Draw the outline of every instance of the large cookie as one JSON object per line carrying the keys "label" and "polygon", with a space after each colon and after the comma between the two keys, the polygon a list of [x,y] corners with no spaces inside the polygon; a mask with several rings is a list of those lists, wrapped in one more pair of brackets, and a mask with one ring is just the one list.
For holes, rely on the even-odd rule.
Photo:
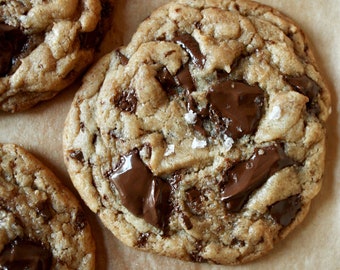
{"label": "large cookie", "polygon": [[101,18],[108,10],[102,9],[100,0],[51,0],[47,1],[11,0],[5,0],[0,3],[0,47],[1,51],[0,60],[0,110],[13,112],[27,109],[40,101],[50,99],[74,81],[92,61],[95,49],[98,45],[104,28]]}
{"label": "large cookie", "polygon": [[325,122],[330,112],[330,96],[317,67],[308,42],[300,29],[290,20],[272,8],[248,1],[217,1],[174,1],[156,10],[140,26],[127,46],[104,57],[85,77],[83,85],[74,100],[67,118],[64,133],[64,154],[67,167],[73,182],[83,199],[113,233],[126,244],[140,249],[186,260],[224,264],[238,264],[257,258],[268,251],[302,221],[308,211],[312,199],[320,189],[323,175],[325,150]]}
{"label": "large cookie", "polygon": [[0,269],[95,269],[95,246],[90,229],[80,205],[72,193],[66,189],[56,177],[43,165],[37,159],[20,147],[12,144],[0,144]]}

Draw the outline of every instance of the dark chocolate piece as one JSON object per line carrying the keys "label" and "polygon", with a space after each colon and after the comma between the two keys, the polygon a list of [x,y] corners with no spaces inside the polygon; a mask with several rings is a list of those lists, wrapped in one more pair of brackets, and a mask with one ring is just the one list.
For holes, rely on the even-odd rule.
{"label": "dark chocolate piece", "polygon": [[196,88],[192,77],[189,69],[189,65],[187,62],[177,73],[175,79],[178,86],[180,86],[186,90],[186,94],[188,95],[193,92],[196,91]]}
{"label": "dark chocolate piece", "polygon": [[226,182],[224,183],[222,188],[221,199],[226,202],[227,209],[231,212],[239,212],[251,193],[266,182],[269,177],[270,177],[278,171],[284,168],[296,164],[293,160],[286,155],[281,145],[273,145],[256,150],[254,155],[248,160],[237,163],[226,172],[225,178]]}
{"label": "dark chocolate piece", "polygon": [[180,215],[184,223],[186,228],[189,230],[191,230],[193,227],[193,225],[189,217],[183,213],[180,214]]}
{"label": "dark chocolate piece", "polygon": [[182,35],[177,35],[174,39],[174,41],[182,47],[190,56],[194,64],[195,64],[201,68],[203,67],[205,62],[205,58],[200,49],[199,46],[198,42],[189,34],[180,34]]}
{"label": "dark chocolate piece", "polygon": [[142,248],[145,247],[148,241],[148,239],[150,235],[150,233],[148,232],[144,232],[146,233],[140,233],[139,237],[138,237],[136,245],[138,248]]}
{"label": "dark chocolate piece", "polygon": [[275,203],[269,207],[269,212],[270,214],[277,223],[285,227],[287,226],[293,221],[297,214],[300,210],[302,205],[301,201],[301,197],[298,195],[294,195],[282,200]]}
{"label": "dark chocolate piece", "polygon": [[309,99],[308,103],[307,104],[307,110],[313,114],[317,115],[319,114],[321,110],[319,105],[316,99],[318,94],[322,91],[319,85],[314,81],[305,75],[304,76],[298,77],[292,77],[288,76],[284,78],[294,89],[296,91],[308,97]]}
{"label": "dark chocolate piece", "polygon": [[138,150],[136,149],[130,153],[122,157],[118,167],[111,172],[109,178],[113,183],[119,193],[122,204],[134,215],[142,218],[147,222],[156,227],[163,228],[166,224],[170,208],[168,202],[171,190],[170,185],[161,179],[153,175],[149,168],[146,166],[140,158]]}
{"label": "dark chocolate piece", "polygon": [[113,98],[113,102],[115,106],[125,112],[133,113],[136,111],[137,103],[137,99],[134,90],[131,90],[127,91],[123,91],[119,93]]}
{"label": "dark chocolate piece", "polygon": [[163,67],[163,68],[159,70],[156,76],[157,79],[160,83],[162,87],[165,91],[171,95],[175,94],[174,88],[177,86],[175,79],[170,73],[166,67]]}
{"label": "dark chocolate piece", "polygon": [[186,203],[190,210],[192,214],[196,215],[200,215],[203,214],[202,207],[201,193],[200,192],[196,187],[193,187],[188,190],[186,190]]}
{"label": "dark chocolate piece", "polygon": [[[210,113],[218,115],[219,118],[226,119],[228,123],[227,129],[226,131],[227,135],[235,139],[239,138],[246,134],[254,134],[262,115],[262,111],[264,95],[262,90],[257,86],[251,86],[241,82],[227,81],[223,81],[213,86],[212,86],[207,96],[208,101],[210,105]],[[218,124],[221,123],[217,118]]]}
{"label": "dark chocolate piece", "polygon": [[129,59],[118,50],[116,50],[116,52],[119,58],[121,64],[125,66],[126,65],[128,64],[129,60]]}
{"label": "dark chocolate piece", "polygon": [[52,253],[41,245],[29,240],[17,239],[6,245],[4,249],[0,255],[0,269],[18,269],[43,270],[47,270],[51,269],[52,261]]}
{"label": "dark chocolate piece", "polygon": [[48,200],[47,200],[40,203],[36,206],[36,213],[43,218],[45,222],[48,222],[53,216],[53,211],[54,211],[50,205],[50,201]]}
{"label": "dark chocolate piece", "polygon": [[0,59],[0,77],[4,77],[9,73],[12,66],[16,60],[15,59],[22,51],[28,39],[26,35],[19,29],[13,27],[6,24],[0,23],[0,52],[1,50]]}
{"label": "dark chocolate piece", "polygon": [[81,150],[73,150],[75,151],[71,151],[69,155],[72,159],[75,159],[83,163],[84,163],[85,159],[84,161],[84,157],[83,154]]}

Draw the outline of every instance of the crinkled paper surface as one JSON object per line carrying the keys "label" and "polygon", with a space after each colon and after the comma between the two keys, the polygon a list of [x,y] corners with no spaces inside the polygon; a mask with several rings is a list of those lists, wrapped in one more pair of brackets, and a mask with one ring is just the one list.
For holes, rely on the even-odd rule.
{"label": "crinkled paper surface", "polygon": [[[327,150],[324,183],[319,195],[313,200],[310,212],[305,220],[283,241],[277,244],[273,251],[261,258],[245,265],[229,267],[185,262],[142,252],[126,247],[115,238],[88,209],[87,214],[90,219],[97,246],[97,269],[206,269],[262,269],[340,269],[340,204],[339,117],[339,111],[338,96],[340,92],[340,0],[258,0],[276,8],[290,17],[301,27],[310,39],[320,68],[331,91],[333,112],[327,123]],[[0,113],[0,143],[12,142],[21,145],[34,154],[53,170],[58,177],[75,193],[63,162],[62,151],[62,136],[63,124],[76,90],[81,83],[77,82],[52,100],[43,103],[27,111],[15,114]],[[116,47],[127,43],[140,22],[155,8],[169,1],[163,0],[112,0],[115,6],[114,10],[112,30],[106,37],[102,53],[107,52]]]}

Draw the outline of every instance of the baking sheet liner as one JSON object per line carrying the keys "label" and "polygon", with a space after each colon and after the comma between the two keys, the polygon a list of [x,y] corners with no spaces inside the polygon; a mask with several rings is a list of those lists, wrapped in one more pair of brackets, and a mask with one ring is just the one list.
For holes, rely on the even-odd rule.
{"label": "baking sheet liner", "polygon": [[[339,134],[340,128],[338,116],[339,106],[337,97],[340,90],[340,40],[339,36],[340,18],[340,0],[284,0],[260,0],[260,3],[269,4],[289,16],[304,30],[311,42],[322,73],[331,91],[333,112],[327,123],[327,150],[324,183],[319,195],[313,200],[309,215],[284,241],[279,242],[269,254],[253,262],[240,266],[222,266],[184,262],[178,260],[138,251],[123,245],[104,227],[99,219],[84,206],[91,223],[97,247],[97,256],[96,269],[193,269],[238,269],[340,269],[340,175],[339,152]],[[15,143],[24,147],[39,158],[77,195],[68,176],[62,157],[62,132],[65,118],[75,93],[80,85],[79,80],[52,100],[42,103],[27,111],[15,114],[0,113],[0,143]],[[112,28],[106,37],[102,48],[101,55],[117,47],[127,43],[140,22],[148,16],[153,9],[169,1],[161,0],[113,0],[114,8],[112,20]]]}

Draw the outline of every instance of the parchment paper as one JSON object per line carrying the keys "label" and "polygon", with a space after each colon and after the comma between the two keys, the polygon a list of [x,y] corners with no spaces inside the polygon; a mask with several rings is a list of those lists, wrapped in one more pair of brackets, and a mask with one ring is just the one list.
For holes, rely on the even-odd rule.
{"label": "parchment paper", "polygon": [[[313,44],[315,54],[322,72],[331,90],[333,101],[333,112],[327,124],[328,130],[326,167],[323,186],[318,196],[314,199],[309,214],[302,224],[283,241],[277,244],[273,251],[257,261],[241,266],[228,267],[185,262],[142,252],[126,247],[115,238],[102,224],[99,219],[84,206],[91,223],[97,246],[97,269],[202,269],[323,269],[340,269],[340,194],[339,133],[340,129],[338,116],[339,108],[338,99],[340,80],[340,39],[338,35],[340,24],[340,0],[259,0],[260,2],[271,5],[295,20],[305,32]],[[67,173],[62,156],[62,132],[64,120],[75,92],[80,85],[79,81],[50,101],[45,102],[25,112],[14,114],[0,113],[0,142],[5,143],[10,142],[18,144],[26,148],[39,158],[76,194]],[[164,0],[112,0],[114,4],[113,24],[110,32],[107,36],[101,54],[129,41],[138,24],[155,8],[168,1]]]}

